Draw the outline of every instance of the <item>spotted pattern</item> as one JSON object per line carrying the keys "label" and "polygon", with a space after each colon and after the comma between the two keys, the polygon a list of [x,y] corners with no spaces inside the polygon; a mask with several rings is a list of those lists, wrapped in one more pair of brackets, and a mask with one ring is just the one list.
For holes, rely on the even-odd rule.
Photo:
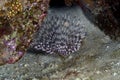
{"label": "spotted pattern", "polygon": [[68,14],[64,14],[63,16],[63,14],[59,15],[55,14],[53,15],[52,11],[51,13],[49,13],[47,17],[44,22],[43,22],[41,27],[39,31],[36,35],[35,41],[34,39],[33,42],[31,45],[31,47],[32,47],[36,50],[41,51],[45,51],[46,53],[53,54],[59,54],[66,55],[74,52],[80,49],[82,40],[85,36],[85,30],[83,25],[80,20],[76,16],[72,17]]}

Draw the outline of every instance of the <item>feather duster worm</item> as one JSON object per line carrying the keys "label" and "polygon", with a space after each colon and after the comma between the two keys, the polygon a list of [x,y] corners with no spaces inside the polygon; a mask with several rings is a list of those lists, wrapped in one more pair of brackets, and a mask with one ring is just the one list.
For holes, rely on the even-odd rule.
{"label": "feather duster worm", "polygon": [[56,12],[58,11],[53,10],[48,12],[47,18],[45,20],[40,27],[40,29],[36,35],[37,35],[32,44],[31,43],[31,48],[33,48],[33,49],[38,51],[42,51],[49,54],[53,54],[66,55],[73,53],[80,49],[83,38],[84,40],[85,34],[85,30],[83,24],[82,24],[80,19],[76,16],[70,15],[69,11],[68,13],[63,10],[65,10],[63,7],[62,11]]}
{"label": "feather duster worm", "polygon": [[24,54],[32,39],[33,34],[38,30],[39,26],[37,26],[41,23],[45,16],[46,12],[48,8],[49,0],[6,0],[4,1],[0,1],[2,2],[0,8],[0,65],[8,63],[13,63],[19,60]]}

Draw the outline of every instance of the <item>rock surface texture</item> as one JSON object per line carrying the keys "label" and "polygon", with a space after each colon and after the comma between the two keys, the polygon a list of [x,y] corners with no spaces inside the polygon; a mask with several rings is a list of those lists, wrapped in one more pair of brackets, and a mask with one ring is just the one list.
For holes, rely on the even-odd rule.
{"label": "rock surface texture", "polygon": [[[47,52],[43,52],[43,53],[38,50],[40,50],[44,51],[44,46],[42,50],[38,47],[40,41],[41,42],[45,44],[43,45],[49,45],[42,42],[44,41],[48,42],[52,39],[49,39],[51,34],[48,34],[44,37],[38,33],[49,32],[48,28],[53,32],[54,30],[55,26],[51,27],[52,22],[50,25],[43,23],[43,28],[41,26],[41,30],[42,29],[48,29],[45,32],[45,30],[40,31],[40,29],[39,30],[35,36],[33,40],[33,44],[37,45],[37,49],[28,51],[26,55],[19,61],[14,64],[9,64],[1,66],[0,67],[0,80],[119,80],[120,78],[120,42],[112,40],[109,36],[105,34],[105,30],[103,33],[100,29],[100,26],[97,26],[93,24],[94,23],[89,20],[88,21],[88,16],[86,17],[85,13],[82,12],[83,9],[80,8],[80,6],[71,6],[73,7],[50,8],[49,10],[50,14],[48,14],[48,15],[45,21],[47,21],[49,17],[51,18],[53,16],[48,16],[50,15],[57,14],[59,14],[53,17],[60,17],[58,15],[62,16],[59,18],[63,17],[62,13],[71,13],[65,17],[76,17],[72,20],[75,20],[80,19],[80,23],[84,26],[86,34],[87,33],[85,38],[82,43],[80,50],[74,52],[74,54],[70,54],[69,56],[61,56],[48,54],[43,54]],[[86,2],[90,4],[93,4],[90,2],[99,1],[104,1],[102,0],[84,0]],[[90,19],[94,17],[95,20],[95,13],[93,16],[89,15]],[[61,26],[61,28],[59,29],[55,29],[56,30],[64,31]],[[41,41],[41,37],[46,40]],[[67,40],[67,37],[65,36],[64,40]],[[58,41],[60,40],[55,40],[53,37],[53,41]],[[111,1],[113,0],[103,0],[105,1]],[[94,9],[89,6],[88,4],[87,6],[92,9]],[[36,48],[33,45],[32,49]],[[109,20],[106,16],[105,18],[109,21]],[[58,33],[57,36],[61,37]],[[118,0],[114,0],[116,4],[116,2]],[[69,22],[68,18],[63,18],[68,20]],[[66,30],[70,28],[64,28]],[[81,27],[80,25],[80,31],[82,28]],[[111,27],[110,30],[108,29],[111,33]],[[90,9],[89,8],[88,11],[87,11],[88,13]],[[50,26],[47,28],[45,26]],[[49,43],[50,46],[52,44],[50,43]],[[105,14],[103,15],[107,15],[109,14]],[[81,34],[80,37],[82,39]],[[51,43],[53,44],[55,44],[56,43]],[[84,1],[82,0],[80,0],[80,1]],[[65,24],[68,25],[68,23]],[[71,20],[69,21],[72,22]],[[36,36],[38,35],[39,37]]]}
{"label": "rock surface texture", "polygon": [[2,1],[0,0],[1,3],[0,8],[0,65],[8,63],[14,63],[20,59],[25,53],[32,39],[34,33],[39,29],[38,25],[41,23],[45,16],[44,16],[46,11],[47,11],[49,4],[49,0],[23,0],[25,1],[19,0],[8,0]]}

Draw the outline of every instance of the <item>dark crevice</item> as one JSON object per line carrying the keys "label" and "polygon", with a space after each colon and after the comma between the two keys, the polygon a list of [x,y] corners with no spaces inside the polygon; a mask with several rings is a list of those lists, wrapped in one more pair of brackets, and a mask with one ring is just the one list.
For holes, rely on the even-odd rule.
{"label": "dark crevice", "polygon": [[51,0],[50,3],[50,7],[56,7],[54,8],[59,7],[64,7],[65,5],[65,4],[64,0]]}

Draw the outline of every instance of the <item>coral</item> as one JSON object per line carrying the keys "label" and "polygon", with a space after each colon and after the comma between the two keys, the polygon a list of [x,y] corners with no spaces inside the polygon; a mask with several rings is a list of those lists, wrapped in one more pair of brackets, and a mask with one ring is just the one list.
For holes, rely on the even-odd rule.
{"label": "coral", "polygon": [[49,0],[17,0],[5,0],[7,1],[3,2],[2,6],[0,6],[0,64],[11,63],[13,63],[17,61],[23,56],[29,45],[32,39],[33,34],[39,29],[39,26],[42,21],[44,18],[49,5]]}

